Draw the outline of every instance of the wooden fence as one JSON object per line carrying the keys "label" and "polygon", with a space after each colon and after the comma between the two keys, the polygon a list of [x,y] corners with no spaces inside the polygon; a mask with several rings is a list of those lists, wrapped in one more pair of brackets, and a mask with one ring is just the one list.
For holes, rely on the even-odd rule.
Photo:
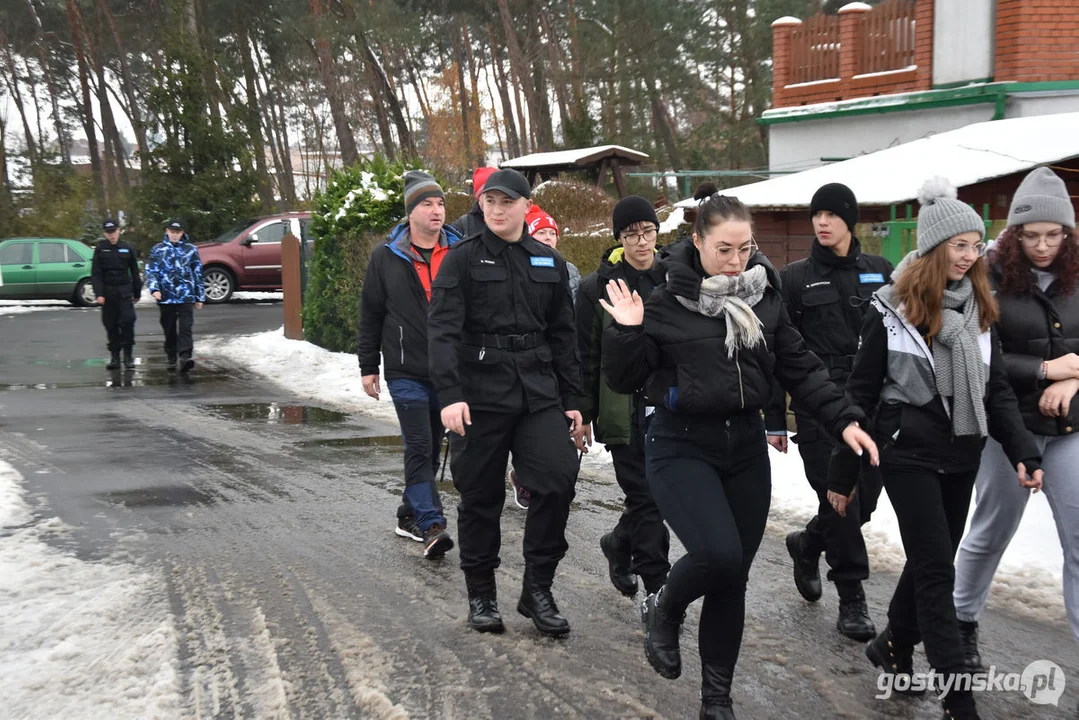
{"label": "wooden fence", "polygon": [[803,24],[792,31],[790,41],[790,68],[789,85],[804,83],[840,77],[840,20],[838,16],[830,16],[819,14],[807,19]]}
{"label": "wooden fence", "polygon": [[860,45],[857,51],[856,74],[864,74],[900,70],[915,65],[915,0],[887,0],[862,16],[858,40]]}

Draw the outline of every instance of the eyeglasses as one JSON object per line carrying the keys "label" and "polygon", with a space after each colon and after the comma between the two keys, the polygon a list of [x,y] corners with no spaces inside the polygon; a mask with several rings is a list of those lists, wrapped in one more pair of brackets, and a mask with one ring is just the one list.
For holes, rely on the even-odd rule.
{"label": "eyeglasses", "polygon": [[1053,248],[1058,247],[1063,241],[1067,234],[1064,229],[1060,229],[1044,234],[1028,231],[1024,231],[1020,234],[1020,238],[1023,245],[1028,248],[1035,248],[1044,240],[1048,248]]}
{"label": "eyeglasses", "polygon": [[641,233],[624,233],[620,236],[620,240],[628,246],[634,246],[641,243],[649,244],[656,241],[658,233],[657,229],[653,227],[646,230]]}
{"label": "eyeglasses", "polygon": [[977,257],[983,257],[987,250],[987,244],[983,242],[973,243],[973,244],[965,242],[955,243],[948,242],[947,244],[961,254],[965,255],[971,252]]}
{"label": "eyeglasses", "polygon": [[739,259],[746,260],[754,254],[758,249],[757,244],[751,239],[750,242],[739,248],[735,248],[728,245],[721,245],[711,248],[715,255],[722,260],[726,260],[730,258],[732,253],[737,252]]}

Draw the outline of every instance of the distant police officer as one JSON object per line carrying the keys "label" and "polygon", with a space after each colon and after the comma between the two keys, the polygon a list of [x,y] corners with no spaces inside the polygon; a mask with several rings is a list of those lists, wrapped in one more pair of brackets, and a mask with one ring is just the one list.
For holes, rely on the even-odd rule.
{"label": "distant police officer", "polygon": [[[809,257],[787,265],[781,272],[782,294],[794,326],[800,331],[808,346],[829,369],[830,379],[842,389],[850,375],[864,317],[871,294],[889,282],[893,265],[883,257],[862,253],[860,241],[852,234],[858,219],[858,204],[852,191],[845,185],[833,183],[820,187],[811,200],[810,213],[816,237]],[[819,511],[804,529],[787,535],[786,544],[793,561],[796,587],[805,600],[815,602],[822,594],[819,572],[819,555],[824,552],[830,568],[827,578],[835,584],[840,600],[837,630],[853,640],[866,641],[875,638],[875,628],[869,615],[861,582],[869,576],[869,564],[861,528],[875,508],[882,486],[878,469],[865,465],[859,482],[857,499],[847,507],[845,518],[837,514],[827,499],[828,467],[834,439],[812,419],[812,409],[793,404],[797,425],[796,441],[807,478],[819,497]],[[787,439],[773,436],[768,441],[785,452]]]}
{"label": "distant police officer", "polygon": [[119,369],[121,365],[120,353],[123,352],[123,365],[129,369],[136,367],[133,356],[135,314],[134,303],[138,302],[143,284],[139,271],[135,249],[131,245],[119,239],[120,233],[118,223],[109,217],[103,224],[104,238],[99,241],[95,248],[92,261],[91,280],[97,304],[102,306],[102,320],[107,332],[108,349],[111,356],[106,369],[113,370]]}
{"label": "distant police officer", "polygon": [[570,632],[569,622],[559,613],[550,589],[556,568],[567,549],[565,531],[578,465],[571,434],[579,429],[578,397],[582,394],[580,365],[566,263],[556,251],[536,241],[524,231],[524,218],[530,206],[531,188],[522,174],[506,168],[488,177],[481,200],[486,226],[481,233],[459,243],[445,258],[434,282],[429,320],[430,374],[442,406],[442,423],[450,430],[451,470],[461,499],[458,510],[458,543],[469,596],[469,625],[480,632],[501,632],[504,626],[497,606],[494,570],[500,565],[500,517],[505,497],[505,468],[511,450],[519,482],[530,492],[531,500],[525,525],[523,547],[525,562],[523,589],[516,609],[545,634],[559,636]]}

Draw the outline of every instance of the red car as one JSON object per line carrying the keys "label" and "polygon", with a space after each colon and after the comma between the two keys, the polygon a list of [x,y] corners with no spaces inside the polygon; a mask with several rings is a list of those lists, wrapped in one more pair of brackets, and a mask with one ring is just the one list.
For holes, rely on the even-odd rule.
{"label": "red car", "polygon": [[280,290],[282,285],[281,241],[288,231],[302,240],[307,237],[311,216],[310,212],[291,212],[239,223],[210,242],[197,244],[203,268],[206,302],[221,303],[228,301],[236,290]]}

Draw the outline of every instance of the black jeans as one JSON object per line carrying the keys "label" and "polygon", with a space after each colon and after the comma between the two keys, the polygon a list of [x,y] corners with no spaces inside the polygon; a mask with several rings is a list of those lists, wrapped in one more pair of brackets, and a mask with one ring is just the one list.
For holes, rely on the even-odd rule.
{"label": "black jeans", "polygon": [[458,510],[458,539],[461,566],[469,580],[471,588],[493,589],[493,572],[500,564],[500,518],[505,500],[505,469],[512,450],[518,482],[529,491],[531,498],[524,529],[523,552],[527,564],[551,574],[567,550],[565,530],[579,466],[575,447],[570,437],[565,415],[558,406],[535,412],[519,414],[473,410],[464,436],[450,432],[451,469],[455,486],[461,495]]}
{"label": "black jeans", "polygon": [[436,482],[444,429],[441,422],[441,410],[434,390],[429,382],[404,378],[388,379],[387,387],[391,395],[399,421],[404,445],[405,487],[397,514],[399,519],[413,515],[420,529],[426,531],[435,523],[446,525],[441,501]]}
{"label": "black jeans", "polygon": [[819,499],[818,513],[807,524],[803,541],[805,550],[815,555],[823,552],[830,568],[827,578],[836,584],[841,596],[846,588],[855,587],[869,576],[869,562],[860,526],[868,522],[876,508],[883,485],[879,469],[863,463],[856,487],[855,501],[847,506],[846,517],[841,517],[827,500],[829,462],[834,445],[829,438],[810,435],[805,438],[799,432],[797,444],[807,478]]}
{"label": "black jeans", "polygon": [[616,479],[625,496],[624,509],[613,531],[613,536],[618,547],[628,550],[631,558],[631,572],[641,577],[646,591],[651,594],[664,585],[671,567],[669,560],[669,533],[659,509],[653,499],[646,474],[644,440],[638,423],[632,423],[630,444],[606,446],[612,457]]}
{"label": "black jeans", "polygon": [[165,338],[164,347],[167,357],[172,360],[178,356],[182,359],[190,358],[193,351],[193,337],[192,332],[194,307],[193,303],[183,303],[169,304],[163,303],[158,305],[160,310],[160,323],[163,329]]}
{"label": "black jeans", "polygon": [[931,470],[883,465],[881,469],[887,491],[898,520],[907,560],[890,603],[888,614],[890,628],[901,640],[911,643],[923,642],[927,659],[932,667],[943,672],[960,670],[964,664],[953,598],[955,572],[954,560],[966,523],[976,471],[949,474],[937,473]]}
{"label": "black jeans", "polygon": [[770,466],[763,420],[758,413],[708,420],[676,416],[660,408],[649,429],[646,448],[648,475],[653,496],[664,518],[688,551],[671,569],[663,596],[664,610],[677,615],[698,598],[704,597],[699,630],[699,646],[702,662],[734,670],[743,635],[746,585],[753,559],[763,537],[771,498]]}
{"label": "black jeans", "polygon": [[134,343],[134,328],[136,316],[132,295],[130,289],[125,292],[106,286],[104,293],[105,302],[102,308],[102,322],[107,332],[108,351],[113,352],[118,352],[125,348],[132,347]]}

